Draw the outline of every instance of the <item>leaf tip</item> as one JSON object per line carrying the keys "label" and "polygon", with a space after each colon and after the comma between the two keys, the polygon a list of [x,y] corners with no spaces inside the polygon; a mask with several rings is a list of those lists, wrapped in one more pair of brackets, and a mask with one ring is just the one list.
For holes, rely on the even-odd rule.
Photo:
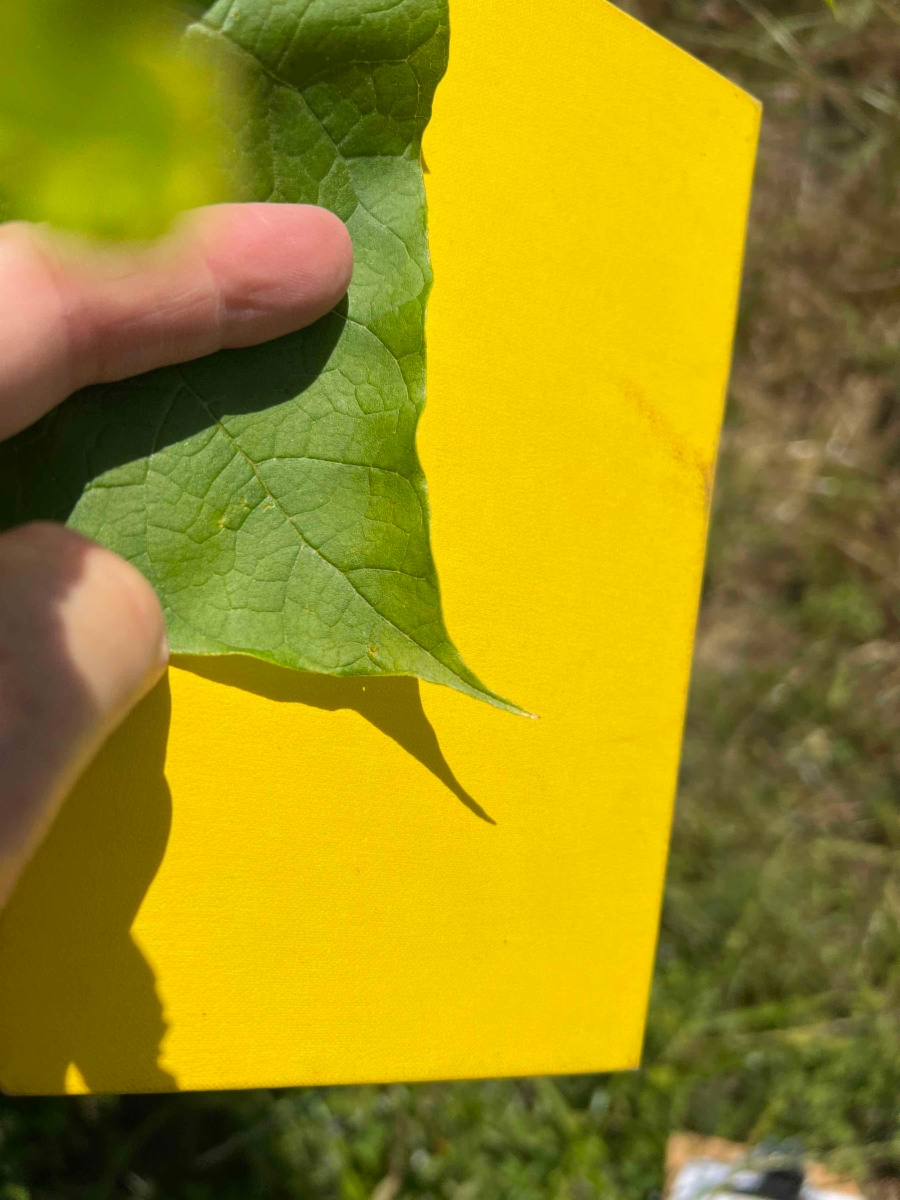
{"label": "leaf tip", "polygon": [[493,693],[489,692],[485,688],[485,697],[493,706],[509,712],[514,715],[533,720],[540,720],[538,714],[533,713]]}

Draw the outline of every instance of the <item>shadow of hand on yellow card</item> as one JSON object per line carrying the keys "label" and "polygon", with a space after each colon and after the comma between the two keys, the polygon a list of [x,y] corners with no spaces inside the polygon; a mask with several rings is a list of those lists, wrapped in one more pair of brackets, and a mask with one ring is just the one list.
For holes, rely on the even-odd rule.
{"label": "shadow of hand on yellow card", "polygon": [[[164,771],[171,713],[169,681],[166,677],[121,728],[78,785],[21,882],[6,929],[5,987],[0,981],[0,1011],[24,1035],[14,1055],[29,1063],[38,1091],[103,1090],[105,1080],[120,1074],[124,1063],[135,1073],[135,1087],[171,1090],[177,1083],[158,1063],[166,1026],[153,972],[130,930],[163,859],[171,828],[172,802]],[[447,761],[422,705],[418,680],[410,677],[340,678],[291,671],[245,657],[180,657],[177,666],[203,678],[281,703],[301,704],[327,711],[353,710],[416,759],[474,814],[493,825],[493,820],[462,786]],[[28,931],[41,930],[41,954],[36,956]]]}
{"label": "shadow of hand on yellow card", "polygon": [[[171,826],[172,804],[164,772],[171,709],[168,679],[163,680],[114,736],[68,799],[48,836],[22,878],[4,920],[6,955],[0,986],[0,1017],[18,1032],[12,1056],[29,1064],[37,1090],[49,1093],[98,1088],[126,1062],[135,1073],[135,1087],[148,1081],[155,1090],[171,1090],[175,1081],[157,1065],[161,1040],[166,1028],[152,970],[131,934],[132,923],[163,859]],[[35,954],[34,931],[40,930],[40,954]],[[66,1080],[73,1066],[78,1074]]]}

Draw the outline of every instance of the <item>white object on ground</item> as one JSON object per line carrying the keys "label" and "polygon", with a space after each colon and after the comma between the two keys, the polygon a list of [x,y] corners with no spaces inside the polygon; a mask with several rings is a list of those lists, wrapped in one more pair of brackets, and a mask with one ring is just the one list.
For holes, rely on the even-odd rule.
{"label": "white object on ground", "polygon": [[[670,1200],[748,1200],[747,1196],[729,1189],[729,1184],[747,1191],[758,1185],[762,1178],[762,1172],[746,1169],[735,1169],[734,1165],[709,1159],[698,1159],[687,1162],[679,1172],[671,1189]],[[799,1200],[848,1200],[848,1193],[819,1189],[804,1183]]]}

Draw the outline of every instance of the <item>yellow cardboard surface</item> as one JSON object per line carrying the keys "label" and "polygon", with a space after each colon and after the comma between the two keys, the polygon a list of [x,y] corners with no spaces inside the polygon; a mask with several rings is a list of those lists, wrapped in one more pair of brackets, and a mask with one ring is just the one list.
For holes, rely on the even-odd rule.
{"label": "yellow cardboard surface", "polygon": [[509,0],[451,0],[451,61],[425,145],[435,287],[428,317],[428,404],[418,440],[432,498],[434,543],[449,629],[467,661],[490,685],[541,716],[535,723],[405,677],[358,681],[294,674],[235,657],[182,662],[108,745],[73,795],[0,921],[0,1086],[14,1092],[157,1090],[612,1070],[638,1064],[651,972],[705,538],[709,495],[730,350],[759,107],[747,95],[601,0],[553,7]]}

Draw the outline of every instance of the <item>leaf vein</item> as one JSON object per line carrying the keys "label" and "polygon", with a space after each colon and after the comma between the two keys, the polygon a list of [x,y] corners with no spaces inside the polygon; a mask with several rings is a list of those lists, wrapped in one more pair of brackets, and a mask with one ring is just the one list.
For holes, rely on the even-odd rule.
{"label": "leaf vein", "polygon": [[332,569],[375,614],[398,632],[401,636],[415,645],[442,667],[444,666],[428,647],[399,626],[391,617],[381,611],[357,586],[347,574],[307,539],[291,515],[284,507],[280,499],[272,490],[259,473],[258,466],[246,452],[235,437],[213,411],[209,404],[189,382],[180,368],[175,368],[186,390],[191,393],[202,406],[216,425],[249,465],[259,483],[287,522],[295,532],[301,543]]}

